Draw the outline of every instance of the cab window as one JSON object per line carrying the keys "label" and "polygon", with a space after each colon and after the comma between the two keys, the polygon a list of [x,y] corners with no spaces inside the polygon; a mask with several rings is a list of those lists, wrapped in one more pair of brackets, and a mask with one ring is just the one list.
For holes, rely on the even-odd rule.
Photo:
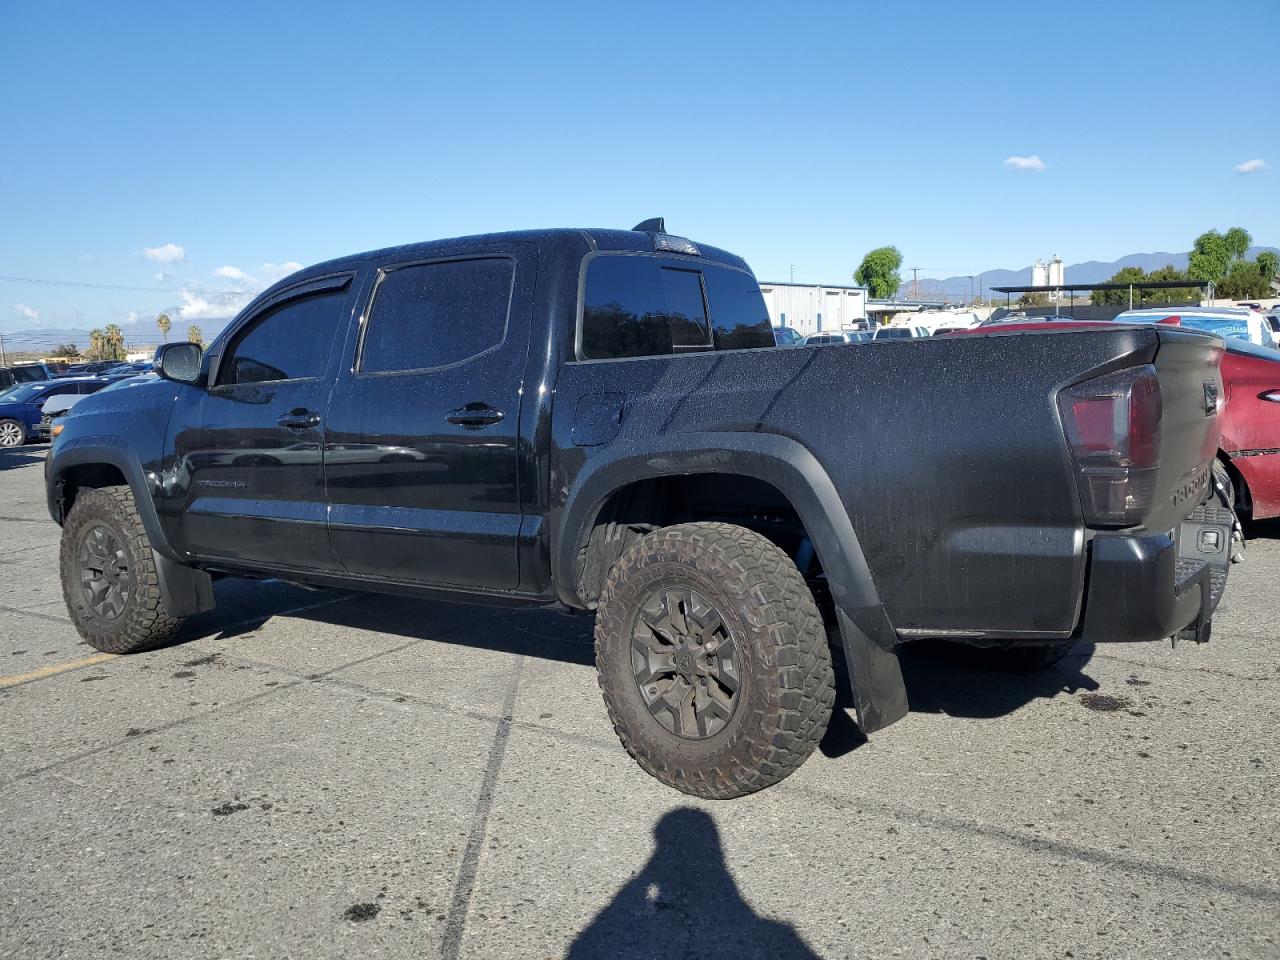
{"label": "cab window", "polygon": [[319,377],[324,373],[335,332],[344,315],[347,296],[346,290],[331,290],[290,300],[270,308],[250,322],[231,342],[219,373],[219,383],[224,385],[268,382]]}

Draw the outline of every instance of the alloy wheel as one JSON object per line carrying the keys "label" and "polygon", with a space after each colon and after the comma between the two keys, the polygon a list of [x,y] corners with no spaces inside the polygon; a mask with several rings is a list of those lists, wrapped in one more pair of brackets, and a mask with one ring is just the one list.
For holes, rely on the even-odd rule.
{"label": "alloy wheel", "polygon": [[99,524],[87,530],[81,542],[79,553],[82,593],[89,608],[99,617],[110,620],[118,618],[125,608],[132,590],[132,575],[123,542],[109,527]]}
{"label": "alloy wheel", "polygon": [[659,589],[641,606],[632,629],[631,652],[634,676],[644,702],[655,719],[670,732],[685,739],[701,740],[715,735],[727,725],[737,708],[742,680],[739,645],[716,608],[701,594],[689,588],[676,587]]}
{"label": "alloy wheel", "polygon": [[24,439],[21,427],[15,422],[10,421],[8,422],[0,423],[0,447],[10,447],[22,445]]}

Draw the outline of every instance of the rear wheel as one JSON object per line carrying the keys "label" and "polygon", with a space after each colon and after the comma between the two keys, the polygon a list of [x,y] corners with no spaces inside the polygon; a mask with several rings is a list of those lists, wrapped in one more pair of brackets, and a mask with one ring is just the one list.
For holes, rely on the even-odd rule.
{"label": "rear wheel", "polygon": [[94,648],[111,653],[129,653],[154,648],[169,640],[182,622],[166,611],[153,554],[129,487],[86,488],[79,493],[63,527],[60,555],[62,586],[67,608],[78,633]]}
{"label": "rear wheel", "polygon": [[646,535],[625,552],[610,571],[598,608],[595,636],[599,680],[611,720],[625,748],[649,774],[678,790],[705,798],[734,798],[762,789],[788,776],[812,753],[827,727],[835,696],[831,661],[821,615],[803,578],[788,556],[766,538],[742,527],[721,523],[692,523],[665,528]]}
{"label": "rear wheel", "polygon": [[27,438],[25,427],[20,421],[12,419],[2,419],[0,423],[0,447],[15,447],[23,445]]}

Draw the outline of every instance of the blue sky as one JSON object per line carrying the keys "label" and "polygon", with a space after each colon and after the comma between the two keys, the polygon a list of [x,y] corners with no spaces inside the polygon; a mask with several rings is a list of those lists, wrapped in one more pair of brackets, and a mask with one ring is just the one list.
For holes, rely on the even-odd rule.
{"label": "blue sky", "polygon": [[[210,291],[253,291],[292,265],[401,242],[501,229],[561,225],[623,227],[662,214],[671,230],[740,252],[764,278],[846,282],[868,248],[892,242],[929,277],[1024,266],[1037,257],[1108,260],[1130,252],[1185,249],[1204,228],[1243,225],[1259,243],[1280,245],[1280,137],[1275,38],[1280,31],[1280,3],[866,4],[492,4],[488,3],[118,4],[0,1],[0,275],[158,289],[125,291],[0,282],[0,330],[91,326],[177,310],[175,328],[194,321],[210,329],[243,298]],[[1010,157],[1039,157],[1044,169],[1010,170]],[[1268,166],[1250,174],[1234,167],[1257,158]]]}

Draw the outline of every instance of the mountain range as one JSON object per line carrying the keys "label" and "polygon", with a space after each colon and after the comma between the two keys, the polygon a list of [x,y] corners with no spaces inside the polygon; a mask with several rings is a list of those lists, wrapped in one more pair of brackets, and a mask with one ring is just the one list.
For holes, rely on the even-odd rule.
{"label": "mountain range", "polygon": [[[955,276],[940,280],[925,277],[918,281],[918,293],[913,293],[909,276],[899,289],[898,296],[905,299],[967,299],[972,285],[973,294],[979,294],[979,283],[984,292],[998,286],[1025,286],[1031,283],[1032,268],[1028,266],[1019,270],[997,269],[986,271],[970,280],[969,276]],[[1169,264],[1179,270],[1187,268],[1189,253],[1154,252],[1129,254],[1114,261],[1088,261],[1064,266],[1064,282],[1068,284],[1105,282],[1121,269],[1127,267],[1139,267],[1149,272]],[[1249,249],[1247,257],[1252,258],[1264,250],[1280,253],[1280,248],[1256,246]]]}

